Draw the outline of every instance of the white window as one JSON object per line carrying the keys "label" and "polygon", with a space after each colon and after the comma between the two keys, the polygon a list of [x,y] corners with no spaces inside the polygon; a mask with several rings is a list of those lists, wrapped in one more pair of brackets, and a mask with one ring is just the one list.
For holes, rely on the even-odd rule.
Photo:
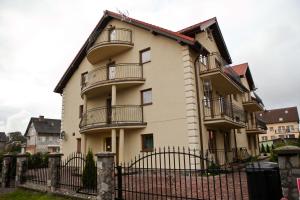
{"label": "white window", "polygon": [[141,50],[140,53],[140,60],[142,64],[146,63],[151,61],[151,53],[150,48],[146,48],[148,49]]}
{"label": "white window", "polygon": [[269,131],[274,131],[274,128],[272,127],[268,128],[271,130]]}
{"label": "white window", "polygon": [[279,121],[283,121],[283,118],[279,118]]}
{"label": "white window", "polygon": [[141,90],[142,96],[142,105],[147,105],[152,104],[152,89],[147,89],[142,91]]}
{"label": "white window", "polygon": [[114,29],[113,28],[110,32],[110,41],[116,41],[117,39],[117,31]]}
{"label": "white window", "polygon": [[114,65],[110,65],[109,68],[109,79],[111,80],[116,78],[116,66]]}

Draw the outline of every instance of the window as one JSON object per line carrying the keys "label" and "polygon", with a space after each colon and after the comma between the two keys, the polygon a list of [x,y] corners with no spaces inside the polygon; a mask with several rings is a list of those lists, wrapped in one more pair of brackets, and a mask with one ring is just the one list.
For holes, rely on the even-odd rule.
{"label": "window", "polygon": [[140,62],[143,64],[147,63],[151,61],[151,55],[150,48],[150,47],[143,50],[140,51]]}
{"label": "window", "polygon": [[83,109],[84,109],[83,105],[80,105],[79,108],[79,118],[82,118],[83,116]]}
{"label": "window", "polygon": [[271,136],[271,140],[273,140],[277,138],[275,136]]}
{"label": "window", "polygon": [[77,153],[81,153],[81,138],[77,138]]}
{"label": "window", "polygon": [[275,130],[273,129],[275,128],[271,127],[268,129],[273,132]]}
{"label": "window", "polygon": [[142,136],[142,151],[153,151],[154,145],[153,138],[153,134],[145,134],[143,135]]}
{"label": "window", "polygon": [[141,91],[142,105],[148,105],[152,104],[152,89],[148,89]]}
{"label": "window", "polygon": [[117,32],[114,28],[112,29],[111,29],[109,33],[109,37],[110,41],[116,41],[117,39]]}
{"label": "window", "polygon": [[290,133],[289,138],[295,138],[295,134],[291,134]]}
{"label": "window", "polygon": [[268,137],[267,139],[267,136],[262,136],[262,141],[267,141]]}
{"label": "window", "polygon": [[87,82],[87,78],[88,72],[85,72],[81,74],[81,86],[84,87],[86,86]]}

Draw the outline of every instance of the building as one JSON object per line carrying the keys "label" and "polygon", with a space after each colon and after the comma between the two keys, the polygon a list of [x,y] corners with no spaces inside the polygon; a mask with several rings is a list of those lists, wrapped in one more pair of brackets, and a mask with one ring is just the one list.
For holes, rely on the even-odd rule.
{"label": "building", "polygon": [[264,134],[260,135],[259,139],[261,143],[262,142],[267,143],[267,141],[272,141],[277,139],[294,138],[298,138],[299,136],[299,117],[297,107],[286,107],[288,108],[283,108],[267,110],[257,113],[257,117],[265,122],[267,126],[267,132]]}
{"label": "building", "polygon": [[[78,53],[57,85],[54,91],[62,95],[62,151],[66,156],[75,150],[86,153],[89,148],[94,152],[110,151],[115,152],[119,161],[128,161],[141,152],[150,152],[155,148],[167,146],[183,146],[198,150],[213,157],[217,160],[223,159],[230,160],[237,154],[239,149],[247,150],[254,155],[258,153],[257,136],[261,131],[255,124],[253,112],[263,110],[263,106],[258,100],[257,96],[250,96],[255,88],[248,65],[240,74],[236,73],[240,67],[229,67],[232,61],[216,18],[211,19],[175,32],[109,11],[105,11],[103,16]],[[245,112],[250,116],[253,123],[248,127]]]}
{"label": "building", "polygon": [[48,119],[43,117],[45,116],[39,116],[38,118],[32,117],[29,122],[26,131],[24,135],[26,137],[27,141],[26,145],[26,149],[25,151],[30,153],[32,154],[40,152],[42,153],[49,152],[59,152],[60,150],[60,134],[61,120],[55,119]]}
{"label": "building", "polygon": [[6,136],[5,132],[0,132],[0,152],[4,151],[5,150],[5,146],[8,141],[8,137]]}

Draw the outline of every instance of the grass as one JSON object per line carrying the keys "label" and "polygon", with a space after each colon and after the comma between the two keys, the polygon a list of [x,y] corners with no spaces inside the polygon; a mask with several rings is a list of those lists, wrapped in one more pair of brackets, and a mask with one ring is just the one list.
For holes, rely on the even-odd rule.
{"label": "grass", "polygon": [[0,195],[0,200],[71,200],[71,199],[59,197],[51,195],[45,193],[41,193],[30,191],[19,189],[16,190],[16,191],[2,195]]}

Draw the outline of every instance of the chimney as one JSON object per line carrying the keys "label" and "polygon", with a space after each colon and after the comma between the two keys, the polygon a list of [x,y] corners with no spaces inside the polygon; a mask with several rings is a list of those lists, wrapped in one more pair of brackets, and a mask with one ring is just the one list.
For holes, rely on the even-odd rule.
{"label": "chimney", "polygon": [[43,121],[44,120],[44,116],[40,115],[39,117],[39,121]]}

